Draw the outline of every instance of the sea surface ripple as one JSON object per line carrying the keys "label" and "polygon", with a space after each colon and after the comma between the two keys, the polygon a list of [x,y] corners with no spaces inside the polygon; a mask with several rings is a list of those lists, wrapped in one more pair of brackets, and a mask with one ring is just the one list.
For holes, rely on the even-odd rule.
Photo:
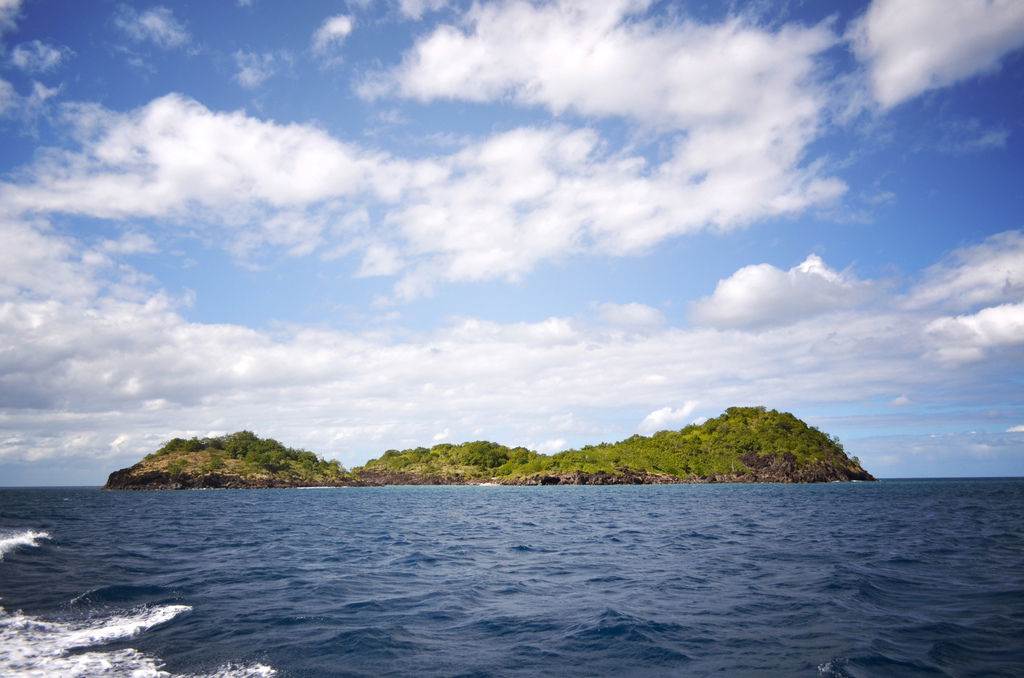
{"label": "sea surface ripple", "polygon": [[247,676],[827,676],[1024,676],[1024,480],[994,479],[831,484],[590,487],[427,487],[233,491],[109,492],[93,489],[1,489],[0,508],[0,675]]}

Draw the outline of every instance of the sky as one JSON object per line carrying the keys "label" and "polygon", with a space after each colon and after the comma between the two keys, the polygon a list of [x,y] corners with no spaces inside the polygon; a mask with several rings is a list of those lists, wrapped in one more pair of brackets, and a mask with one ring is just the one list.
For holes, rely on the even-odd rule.
{"label": "sky", "polygon": [[356,466],[388,450],[483,439],[550,452],[698,423],[733,406],[761,405],[790,412],[838,438],[876,477],[1024,476],[1024,4],[1016,0],[709,1],[599,0],[164,1],[0,0],[0,485],[96,485],[173,437],[218,435],[244,429]]}

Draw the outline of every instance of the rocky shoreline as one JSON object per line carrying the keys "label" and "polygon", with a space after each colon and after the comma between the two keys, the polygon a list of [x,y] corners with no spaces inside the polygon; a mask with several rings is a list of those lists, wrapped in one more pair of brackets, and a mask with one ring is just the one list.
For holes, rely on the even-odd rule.
{"label": "rocky shoreline", "polygon": [[112,472],[104,489],[121,490],[234,489],[278,489],[308,487],[361,487],[469,485],[534,486],[577,485],[646,485],[736,483],[816,483],[876,480],[868,473],[852,471],[839,465],[822,464],[798,469],[791,459],[770,460],[744,459],[752,472],[682,477],[667,474],[624,468],[617,473],[601,472],[591,473],[578,471],[507,478],[493,478],[487,479],[412,473],[383,470],[368,470],[333,481],[317,480],[290,477],[246,476],[213,472],[204,474],[181,473],[177,474],[161,471],[146,471],[130,468]]}

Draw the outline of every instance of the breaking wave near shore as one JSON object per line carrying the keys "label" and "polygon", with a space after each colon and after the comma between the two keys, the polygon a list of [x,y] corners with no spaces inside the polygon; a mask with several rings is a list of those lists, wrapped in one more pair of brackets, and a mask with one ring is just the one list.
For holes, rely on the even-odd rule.
{"label": "breaking wave near shore", "polygon": [[[20,610],[10,611],[0,605],[0,676],[58,676],[65,678],[96,676],[143,678],[263,678],[277,675],[273,668],[260,664],[222,666],[207,674],[173,674],[163,670],[161,660],[147,655],[131,647],[104,648],[112,644],[122,644],[156,626],[171,623],[192,611],[189,605],[155,605],[135,607],[119,611],[88,609],[49,619],[24,614]],[[50,533],[34,530],[0,532],[0,561],[20,550],[37,548],[52,539]]]}

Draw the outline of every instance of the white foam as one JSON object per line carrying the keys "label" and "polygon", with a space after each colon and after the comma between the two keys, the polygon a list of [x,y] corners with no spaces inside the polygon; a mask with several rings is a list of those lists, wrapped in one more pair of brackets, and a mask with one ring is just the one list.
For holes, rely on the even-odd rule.
{"label": "white foam", "polygon": [[50,539],[50,535],[45,532],[30,530],[10,533],[0,533],[0,560],[3,560],[5,555],[20,547],[35,547],[39,546],[38,540],[43,539]]}
{"label": "white foam", "polygon": [[[143,678],[176,678],[161,668],[162,662],[131,648],[115,650],[88,649],[115,641],[129,639],[157,625],[168,622],[193,609],[185,604],[138,608],[118,614],[63,621],[48,621],[18,612],[10,613],[0,606],[0,676],[22,676],[36,678],[82,678],[96,676]],[[209,674],[188,674],[177,678],[268,678],[277,675],[273,668],[260,664],[240,665],[228,664]],[[17,532],[0,533],[0,558],[18,548],[39,546],[38,540],[51,538],[47,532],[24,530]]]}
{"label": "white foam", "polygon": [[[133,637],[154,626],[168,622],[192,609],[184,605],[166,605],[149,608],[139,608],[126,613],[82,620],[64,621],[46,621],[16,612],[10,615],[0,606],[0,675],[41,677],[62,676],[73,678],[99,675],[116,677],[147,678],[175,678],[172,674],[161,669],[161,662],[134,649],[77,651],[69,655],[68,649],[87,648]],[[203,677],[196,675],[181,678],[267,678],[276,674],[273,668],[260,664],[246,665],[226,665]]]}

